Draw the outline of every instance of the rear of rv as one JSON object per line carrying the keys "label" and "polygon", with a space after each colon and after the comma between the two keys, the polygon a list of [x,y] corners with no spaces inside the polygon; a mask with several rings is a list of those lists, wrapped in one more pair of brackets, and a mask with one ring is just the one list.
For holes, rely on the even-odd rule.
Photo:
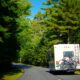
{"label": "rear of rv", "polygon": [[[73,71],[77,69],[80,69],[80,50],[79,52],[80,48],[79,50],[79,44],[58,44],[53,46],[54,56],[49,62],[49,66],[51,71],[57,71],[59,70],[62,71],[60,70],[67,71],[73,70]],[[50,53],[50,55],[51,55],[51,54]]]}

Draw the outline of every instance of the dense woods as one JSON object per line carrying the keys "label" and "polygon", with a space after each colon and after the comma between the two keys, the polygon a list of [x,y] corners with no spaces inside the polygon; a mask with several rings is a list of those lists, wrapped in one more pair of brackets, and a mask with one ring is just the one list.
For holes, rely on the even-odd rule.
{"label": "dense woods", "polygon": [[[40,10],[34,17],[33,19],[26,18],[31,14],[30,7],[31,9],[32,5],[29,0],[0,0],[0,70],[2,70],[6,69],[10,67],[12,62],[17,62],[29,64],[41,66],[47,66],[48,62],[48,50],[52,45],[60,43],[80,43],[80,0],[45,0],[47,1],[42,3],[45,7],[46,8],[41,8],[41,12]],[[44,12],[42,12],[43,9]]]}
{"label": "dense woods", "polygon": [[25,19],[25,18],[29,13],[29,9],[31,5],[31,3],[26,1],[27,0],[16,0],[18,1],[14,0],[6,0],[8,1],[4,0],[0,0],[0,70],[4,70],[9,68],[10,66],[11,68],[11,63],[17,60],[18,58],[18,50],[20,49],[20,45],[18,41],[17,34],[21,31],[20,29],[21,25],[22,27],[24,26],[20,24],[22,23],[23,24],[25,25],[21,20]]}

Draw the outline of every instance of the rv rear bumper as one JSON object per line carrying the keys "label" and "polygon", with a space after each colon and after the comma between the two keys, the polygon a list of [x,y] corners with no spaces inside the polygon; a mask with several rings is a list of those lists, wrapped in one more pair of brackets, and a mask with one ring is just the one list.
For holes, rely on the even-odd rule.
{"label": "rv rear bumper", "polygon": [[63,72],[61,73],[65,72],[68,72],[73,73],[77,70],[75,69],[71,69],[67,70],[50,70],[50,72]]}

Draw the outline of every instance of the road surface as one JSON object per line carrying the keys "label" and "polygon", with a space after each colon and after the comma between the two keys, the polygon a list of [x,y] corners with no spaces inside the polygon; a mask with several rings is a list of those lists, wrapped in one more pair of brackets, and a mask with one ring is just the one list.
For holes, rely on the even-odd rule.
{"label": "road surface", "polygon": [[23,76],[22,76],[17,80],[80,80],[80,75],[69,74],[59,73],[54,74],[53,72],[53,74],[49,72],[49,69],[47,68],[37,67],[33,67],[21,65],[20,67],[24,69],[24,73]]}

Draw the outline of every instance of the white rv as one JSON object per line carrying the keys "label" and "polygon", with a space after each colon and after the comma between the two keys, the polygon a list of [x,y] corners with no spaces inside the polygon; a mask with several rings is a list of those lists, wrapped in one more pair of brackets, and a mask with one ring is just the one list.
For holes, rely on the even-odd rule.
{"label": "white rv", "polygon": [[50,71],[56,71],[60,70],[61,72],[61,70],[66,71],[75,71],[76,69],[80,69],[80,49],[79,44],[57,44],[55,45],[51,48],[49,50],[49,65]]}

